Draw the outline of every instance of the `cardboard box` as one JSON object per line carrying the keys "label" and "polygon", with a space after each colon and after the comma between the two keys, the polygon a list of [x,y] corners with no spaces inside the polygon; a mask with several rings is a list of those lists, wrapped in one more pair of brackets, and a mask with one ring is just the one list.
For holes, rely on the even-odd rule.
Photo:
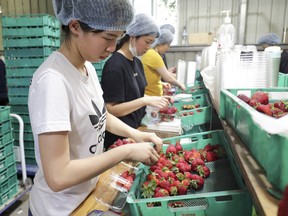
{"label": "cardboard box", "polygon": [[189,44],[192,45],[211,45],[213,40],[213,34],[210,32],[205,32],[203,33],[193,33],[189,34]]}

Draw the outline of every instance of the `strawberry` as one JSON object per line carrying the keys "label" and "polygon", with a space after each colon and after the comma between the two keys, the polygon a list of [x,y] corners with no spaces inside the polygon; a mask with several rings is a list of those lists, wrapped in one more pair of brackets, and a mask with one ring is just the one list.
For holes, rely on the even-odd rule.
{"label": "strawberry", "polygon": [[255,92],[252,96],[251,99],[252,100],[257,102],[255,103],[261,103],[259,104],[267,105],[269,102],[268,93],[260,91]]}
{"label": "strawberry", "polygon": [[170,185],[171,186],[177,186],[181,184],[182,183],[178,180],[174,180]]}
{"label": "strawberry", "polygon": [[166,150],[166,156],[167,154],[170,158],[171,157],[176,154],[177,154],[177,150],[175,146],[172,144],[170,144]]}
{"label": "strawberry", "polygon": [[119,146],[123,145],[123,143],[121,139],[117,139],[119,140],[115,141],[115,143],[118,147]]}
{"label": "strawberry", "polygon": [[174,172],[170,171],[168,173],[169,178],[168,176],[168,179],[172,179],[170,178],[175,179],[176,179],[176,174]]}
{"label": "strawberry", "polygon": [[244,94],[238,94],[237,97],[242,100],[248,104],[250,103],[250,98]]}
{"label": "strawberry", "polygon": [[177,141],[175,145],[175,147],[177,151],[177,153],[180,152],[184,151],[183,150],[183,148],[181,144],[180,145],[180,141]]}
{"label": "strawberry", "polygon": [[209,162],[210,162],[218,160],[218,154],[214,151],[208,151],[210,152],[206,152],[206,161]]}
{"label": "strawberry", "polygon": [[256,105],[256,110],[265,114],[269,116],[272,116],[271,105],[269,104],[265,105],[261,104],[257,106]]}
{"label": "strawberry", "polygon": [[182,173],[191,171],[191,166],[185,163],[180,163],[180,162],[176,164],[176,166],[179,170],[179,172],[183,172]]}
{"label": "strawberry", "polygon": [[[192,171],[196,171],[197,170],[197,166],[201,165],[205,165],[204,161],[200,158],[194,158],[196,159],[192,160],[191,165],[191,169]],[[208,155],[208,152],[207,153]]]}
{"label": "strawberry", "polygon": [[204,184],[204,178],[196,174],[192,174],[192,175],[191,179],[190,184],[192,188],[197,190],[203,188]]}
{"label": "strawberry", "polygon": [[201,156],[200,152],[194,149],[191,150],[184,153],[184,157],[187,162],[191,163],[193,159],[194,160],[196,158],[201,158]]}
{"label": "strawberry", "polygon": [[278,108],[272,107],[271,112],[272,112],[272,116],[276,118],[278,118],[282,117],[288,113],[286,112],[285,112]]}
{"label": "strawberry", "polygon": [[162,179],[161,179],[158,184],[159,187],[164,189],[169,190],[170,184],[168,180]]}
{"label": "strawberry", "polygon": [[210,144],[207,144],[204,148],[205,151],[213,151],[214,150],[214,146],[209,143]]}
{"label": "strawberry", "polygon": [[169,190],[168,190],[170,195],[173,196],[177,195],[178,194],[178,190],[177,186],[170,186]]}
{"label": "strawberry", "polygon": [[186,179],[191,179],[193,174],[189,172],[184,172],[184,175]]}
{"label": "strawberry", "polygon": [[150,173],[146,176],[147,181],[150,181],[154,179],[155,181],[156,177],[154,172]]}
{"label": "strawberry", "polygon": [[166,165],[167,161],[167,159],[163,157],[161,157],[158,159],[158,163],[161,163],[164,167]]}
{"label": "strawberry", "polygon": [[285,110],[286,110],[284,101],[278,101],[273,104],[274,107],[279,109],[285,112]]}
{"label": "strawberry", "polygon": [[187,187],[185,187],[185,186],[181,184],[177,186],[178,190],[178,195],[186,195],[188,191]]}
{"label": "strawberry", "polygon": [[157,186],[156,182],[152,180],[153,181],[147,181],[142,184],[141,191],[142,192],[141,195],[142,197],[147,198],[152,198],[154,194],[154,192]]}
{"label": "strawberry", "polygon": [[129,176],[129,171],[128,170],[123,172],[120,174],[120,177],[125,178]]}
{"label": "strawberry", "polygon": [[224,158],[226,156],[226,152],[224,148],[219,144],[215,145],[214,153],[215,152],[216,152],[219,160],[219,158]]}
{"label": "strawberry", "polygon": [[285,187],[287,188],[285,188],[282,200],[279,203],[278,214],[276,215],[281,216],[288,216],[288,186]]}
{"label": "strawberry", "polygon": [[205,178],[209,177],[210,173],[210,169],[206,166],[204,166],[206,165],[202,166],[201,165],[197,167],[197,172],[201,177]]}
{"label": "strawberry", "polygon": [[136,174],[134,173],[132,173],[128,175],[134,180],[132,181],[134,181],[136,177]]}
{"label": "strawberry", "polygon": [[184,178],[185,180],[185,178],[184,174],[179,172],[179,173],[176,174],[177,179],[180,181],[182,181]]}
{"label": "strawberry", "polygon": [[188,188],[190,184],[190,179],[184,178],[186,179],[184,179],[181,181],[182,185]]}
{"label": "strawberry", "polygon": [[155,198],[160,197],[164,197],[169,196],[169,192],[165,189],[161,189],[156,193],[154,195]]}

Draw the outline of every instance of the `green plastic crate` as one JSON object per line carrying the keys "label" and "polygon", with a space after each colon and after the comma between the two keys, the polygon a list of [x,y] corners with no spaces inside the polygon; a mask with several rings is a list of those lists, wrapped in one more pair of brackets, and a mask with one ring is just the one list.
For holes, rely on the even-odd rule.
{"label": "green plastic crate", "polygon": [[[194,126],[201,125],[205,123],[210,123],[212,114],[212,108],[210,100],[208,94],[200,94],[198,95],[192,95],[192,98],[187,99],[183,99],[176,102],[172,105],[175,106],[179,110],[178,115],[181,120],[181,125],[184,132],[184,133],[188,133]],[[201,107],[189,110],[182,110],[182,106],[188,104],[199,104],[200,106]],[[189,113],[189,115],[185,116],[184,115],[185,113]]]}
{"label": "green plastic crate", "polygon": [[7,189],[4,193],[0,194],[0,205],[4,204],[9,200],[11,199],[17,194],[18,190],[18,185],[16,182],[14,185]]}
{"label": "green plastic crate", "polygon": [[8,89],[9,95],[14,96],[24,96],[29,94],[29,88],[28,86],[26,87],[10,86],[8,86]]}
{"label": "green plastic crate", "polygon": [[12,129],[10,118],[8,121],[2,122],[0,124],[0,135],[5,134],[7,132],[11,131],[11,127]]}
{"label": "green plastic crate", "polygon": [[24,27],[6,27],[2,28],[2,32],[3,38],[20,37],[29,37],[46,36],[59,37],[60,39],[60,28],[56,28],[49,26],[26,26]]}
{"label": "green plastic crate", "polygon": [[278,87],[288,87],[288,74],[283,73],[279,72],[278,79]]}
{"label": "green plastic crate", "polygon": [[2,19],[2,25],[4,28],[7,27],[23,27],[42,26],[46,26],[44,25],[50,26],[56,28],[60,28],[60,24],[58,20],[55,17],[48,14],[27,14],[25,15],[3,16]]}
{"label": "green plastic crate", "polygon": [[6,180],[9,176],[15,172],[16,166],[16,162],[14,152],[12,152],[3,159],[0,162],[0,183],[1,183]]}
{"label": "green plastic crate", "polygon": [[14,48],[6,49],[4,50],[4,54],[6,58],[22,58],[41,57],[46,57],[52,54],[57,48],[53,47],[37,47],[33,48]]}
{"label": "green plastic crate", "polygon": [[[288,137],[280,134],[271,134],[266,131],[258,124],[252,118],[253,113],[258,112],[252,107],[237,97],[238,94],[243,91],[252,93],[251,95],[257,91],[263,91],[268,92],[269,97],[269,101],[274,102],[276,96],[278,97],[288,92],[288,88],[263,88],[258,89],[229,89],[221,90],[220,97],[220,117],[228,122],[230,126],[234,129],[244,143],[249,149],[254,157],[265,170],[268,181],[273,185],[276,190],[284,191],[285,187],[288,183],[288,164],[287,160],[288,150]],[[275,119],[275,126],[277,129],[277,119]],[[271,119],[273,117],[265,116],[264,117]]]}
{"label": "green plastic crate", "polygon": [[[24,149],[34,149],[34,140],[24,140]],[[19,139],[17,138],[15,138],[14,144],[15,146],[19,146]],[[26,154],[25,156],[27,156]]]}
{"label": "green plastic crate", "polygon": [[34,67],[38,67],[48,58],[46,57],[36,57],[32,58],[7,58],[5,61],[7,67],[30,67],[28,68]]}
{"label": "green plastic crate", "polygon": [[28,77],[32,78],[32,77],[34,73],[37,69],[39,67],[34,67],[18,68],[15,67],[11,68],[7,67],[6,70],[6,76],[11,78],[14,77],[14,78],[19,77]]}
{"label": "green plastic crate", "polygon": [[4,48],[8,48],[32,47],[46,46],[55,47],[59,47],[60,45],[60,39],[58,38],[47,36],[44,36],[42,37],[19,38],[15,38],[3,39],[3,46]]}
{"label": "green plastic crate", "polygon": [[[13,152],[14,148],[13,150],[13,140],[12,140],[8,143],[7,143],[0,148],[0,160],[4,159],[8,155]],[[0,164],[0,168],[1,170],[1,166]]]}
{"label": "green plastic crate", "polygon": [[11,141],[13,141],[13,134],[12,130],[9,130],[8,132],[1,134],[0,139],[0,147],[4,146]]}
{"label": "green plastic crate", "polygon": [[0,124],[1,122],[5,122],[9,120],[10,120],[10,107],[8,106],[0,106]]}
{"label": "green plastic crate", "polygon": [[[19,123],[17,122],[12,122],[12,126],[13,130],[14,131],[19,131]],[[32,131],[31,124],[29,123],[24,123],[24,130]],[[19,136],[18,132],[17,134],[14,132],[14,135],[15,139],[20,139],[18,138]]]}
{"label": "green plastic crate", "polygon": [[28,105],[28,95],[20,96],[20,95],[18,96],[10,95],[8,91],[8,95],[9,101],[10,106],[17,105]]}
{"label": "green plastic crate", "polygon": [[8,190],[6,189],[9,188],[14,185],[17,184],[18,184],[17,175],[16,171],[13,175],[9,176],[6,180],[1,183],[0,188],[0,194],[4,193]]}
{"label": "green plastic crate", "polygon": [[184,93],[189,94],[195,95],[208,93],[208,91],[203,82],[201,81],[195,81],[195,83],[193,84],[188,84],[186,85],[186,89],[187,90],[183,91],[177,87],[176,90],[176,94]]}
{"label": "green plastic crate", "polygon": [[27,89],[30,85],[32,80],[32,77],[10,77],[6,76],[7,83],[8,87],[8,96],[9,94],[9,87],[27,87]]}
{"label": "green plastic crate", "polygon": [[[17,113],[15,114],[22,113],[26,113],[28,114],[29,112],[28,105],[24,105],[14,104],[15,105],[11,106],[10,105],[11,113]],[[19,122],[15,119],[12,119],[12,122]]]}
{"label": "green plastic crate", "polygon": [[[236,216],[251,215],[252,211],[252,204],[250,196],[242,180],[241,174],[235,164],[232,152],[223,131],[211,131],[202,133],[174,137],[162,140],[165,143],[170,143],[175,144],[178,140],[182,143],[184,149],[196,148],[197,149],[202,148],[209,143],[213,145],[220,144],[226,149],[227,155],[227,159],[214,162],[206,163],[206,165],[210,168],[211,172],[210,176],[206,180],[205,178],[204,188],[199,191],[190,190],[187,195],[156,198],[150,198],[144,199],[140,197],[141,192],[140,189],[148,172],[148,167],[141,164],[137,173],[136,178],[127,197],[127,203],[129,204],[131,212],[133,216],[147,215],[154,216],[181,216],[185,215],[202,216],[216,216],[231,215]],[[187,207],[175,208],[171,208],[169,205],[176,202],[183,202]],[[149,208],[149,203],[153,202],[157,202],[161,205]],[[168,146],[164,146],[163,148],[164,152]]]}

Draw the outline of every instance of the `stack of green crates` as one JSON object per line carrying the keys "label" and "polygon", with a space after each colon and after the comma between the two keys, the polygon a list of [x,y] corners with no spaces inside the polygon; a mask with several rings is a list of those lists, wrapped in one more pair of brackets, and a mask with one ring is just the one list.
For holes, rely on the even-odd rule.
{"label": "stack of green crates", "polygon": [[103,69],[106,62],[109,58],[109,57],[105,59],[95,63],[92,63],[95,68],[99,81],[100,82],[101,82],[102,74]]}
{"label": "stack of green crates", "polygon": [[18,191],[18,183],[17,176],[16,163],[14,151],[13,134],[11,127],[10,112],[10,106],[0,106],[0,205],[4,204],[10,199],[15,196]]}
{"label": "stack of green crates", "polygon": [[[36,70],[52,52],[59,48],[60,44],[60,24],[55,17],[47,14],[33,14],[31,15],[3,16],[2,21],[3,44],[4,50],[6,70],[6,75],[8,90],[9,105],[11,106],[11,112],[20,115],[24,122],[24,140],[26,163],[29,164],[36,164],[34,153],[33,137],[28,112],[28,96],[29,88],[32,77],[33,74]],[[12,125],[14,129],[15,144],[19,143],[19,124],[17,120],[13,120]]]}

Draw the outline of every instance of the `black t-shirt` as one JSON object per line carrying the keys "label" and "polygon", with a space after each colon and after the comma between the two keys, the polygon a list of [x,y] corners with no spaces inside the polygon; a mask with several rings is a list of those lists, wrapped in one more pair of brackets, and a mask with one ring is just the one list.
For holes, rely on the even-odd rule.
{"label": "black t-shirt", "polygon": [[[106,62],[103,69],[101,83],[104,94],[103,95],[104,99],[106,103],[114,102],[118,102],[118,103],[131,101],[139,98],[144,96],[145,88],[147,84],[142,63],[138,58],[134,57],[133,61],[129,60],[124,56],[116,51]],[[145,107],[143,107],[125,116],[118,118],[130,126],[134,128],[139,128],[141,121],[145,114]],[[119,138],[121,139],[123,138],[110,133],[111,132],[106,131],[105,136],[105,140],[104,145],[106,149],[114,142]]]}

